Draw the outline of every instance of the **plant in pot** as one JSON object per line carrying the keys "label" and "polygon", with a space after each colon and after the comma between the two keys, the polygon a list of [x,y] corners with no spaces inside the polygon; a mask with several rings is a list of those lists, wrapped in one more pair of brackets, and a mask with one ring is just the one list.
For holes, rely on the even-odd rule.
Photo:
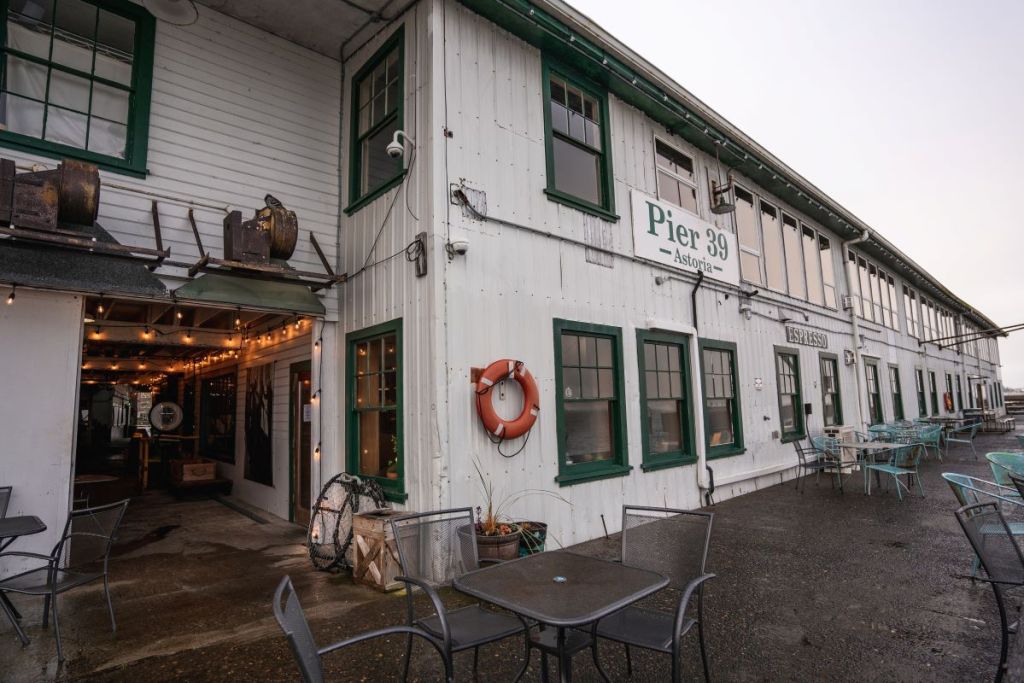
{"label": "plant in pot", "polygon": [[398,479],[399,476],[398,471],[398,460],[396,456],[388,461],[386,472],[386,477],[389,479]]}
{"label": "plant in pot", "polygon": [[527,489],[510,494],[500,500],[496,500],[493,485],[483,473],[478,463],[474,463],[484,498],[484,505],[476,508],[477,518],[475,529],[477,540],[478,557],[480,561],[504,561],[543,550],[548,526],[544,523],[535,521],[521,522],[512,521],[505,512],[510,505],[527,496],[536,495],[548,495],[568,504],[567,500],[554,492],[537,489]]}

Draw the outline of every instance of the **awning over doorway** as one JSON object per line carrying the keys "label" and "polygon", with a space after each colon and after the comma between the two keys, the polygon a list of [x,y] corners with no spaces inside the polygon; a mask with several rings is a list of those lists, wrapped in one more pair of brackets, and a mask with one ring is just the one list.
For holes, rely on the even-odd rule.
{"label": "awning over doorway", "polygon": [[[0,242],[0,281],[20,286],[88,293],[117,294],[150,297],[167,297],[166,286],[141,263],[130,259],[64,248],[47,246],[34,242],[3,238]],[[100,224],[79,227],[84,236],[94,237],[98,242],[119,244]]]}
{"label": "awning over doorway", "polygon": [[265,280],[230,276],[213,273],[206,273],[174,290],[175,299],[232,306],[252,309],[276,310],[320,316],[327,312],[318,297],[305,285],[274,280]]}

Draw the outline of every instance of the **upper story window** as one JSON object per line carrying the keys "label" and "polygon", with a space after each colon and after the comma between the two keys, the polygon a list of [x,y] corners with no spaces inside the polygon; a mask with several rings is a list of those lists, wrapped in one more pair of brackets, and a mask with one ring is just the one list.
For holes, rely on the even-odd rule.
{"label": "upper story window", "polygon": [[899,331],[898,306],[895,281],[893,277],[866,259],[849,251],[847,266],[855,313],[866,320],[874,322],[891,329]]}
{"label": "upper story window", "polygon": [[917,293],[911,288],[905,285],[903,287],[905,313],[905,320],[908,334],[913,337],[920,338],[921,332],[919,321],[919,312],[917,304]]}
{"label": "upper story window", "polygon": [[767,286],[771,289],[785,293],[787,292],[786,267],[778,208],[759,199],[759,211],[762,231],[766,277]]}
{"label": "upper story window", "polygon": [[581,79],[571,78],[545,64],[544,77],[544,93],[547,104],[545,111],[545,144],[547,160],[547,194],[554,200],[609,219],[615,219],[606,97],[600,90],[591,86]]}
{"label": "upper story window", "polygon": [[366,63],[354,76],[352,88],[352,137],[350,151],[350,202],[347,211],[352,212],[402,181],[405,171],[403,158],[391,158],[385,149],[395,133],[403,127],[404,38],[401,27]]}
{"label": "upper story window", "polygon": [[735,217],[738,242],[740,250],[740,271],[743,279],[754,284],[763,285],[764,281],[761,270],[761,245],[757,220],[754,205],[754,195],[740,186],[735,186],[734,192],[736,203]]}
{"label": "upper story window", "polygon": [[698,199],[696,185],[696,174],[693,158],[677,150],[661,140],[656,138],[655,143],[657,174],[658,198],[697,214],[698,210]]}
{"label": "upper story window", "polygon": [[3,74],[0,83],[0,145],[56,157],[75,157],[110,169],[141,175],[145,173],[153,50],[154,20],[145,9],[126,0],[10,0],[2,3],[7,18],[2,43]]}

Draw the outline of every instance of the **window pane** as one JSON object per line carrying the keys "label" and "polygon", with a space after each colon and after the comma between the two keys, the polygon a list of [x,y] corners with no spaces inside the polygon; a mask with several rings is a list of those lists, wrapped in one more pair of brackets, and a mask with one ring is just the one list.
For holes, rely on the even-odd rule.
{"label": "window pane", "polygon": [[680,184],[676,179],[661,171],[657,171],[658,191],[658,195],[661,200],[665,201],[677,206],[681,206]]}
{"label": "window pane", "polygon": [[709,443],[711,447],[735,443],[735,439],[733,431],[733,400],[721,399],[711,399],[706,401],[706,407],[709,435]]}
{"label": "window pane", "polygon": [[563,133],[568,133],[568,112],[564,105],[558,103],[552,100],[551,105],[551,120],[553,130]]}
{"label": "window pane", "polygon": [[801,242],[801,234],[796,219],[783,213],[783,235],[785,251],[787,280],[790,295],[802,299],[806,299],[806,291]]}
{"label": "window pane", "polygon": [[387,155],[386,146],[390,142],[394,132],[398,128],[396,119],[389,124],[382,127],[378,132],[364,140],[362,150],[362,171],[361,194],[365,194],[380,186],[400,173],[402,169],[402,159],[393,159]]}
{"label": "window pane", "polygon": [[564,398],[569,399],[581,398],[580,371],[576,368],[563,368],[563,390]]}
{"label": "window pane", "polygon": [[580,370],[582,395],[583,398],[598,398],[599,394],[597,374],[597,369],[584,368]]}
{"label": "window pane", "polygon": [[8,16],[7,31],[8,47],[45,59],[49,58],[52,15],[52,3],[44,0],[31,4],[25,3],[19,8],[17,3],[11,3]]}
{"label": "window pane", "polygon": [[126,157],[127,126],[97,118],[90,118],[88,149],[97,153],[122,158]]}
{"label": "window pane", "polygon": [[3,97],[5,121],[7,129],[12,132],[42,139],[43,131],[44,105],[33,100],[26,99],[5,93]]}
{"label": "window pane", "polygon": [[611,401],[581,401],[564,403],[566,441],[565,454],[567,464],[611,460],[613,455],[612,406]]}
{"label": "window pane", "polygon": [[85,148],[88,123],[87,116],[71,111],[50,106],[47,110],[46,130],[45,139],[50,141],[69,145],[80,148]]}
{"label": "window pane", "polygon": [[579,341],[577,336],[571,334],[563,333],[561,336],[562,360],[562,365],[568,365],[575,366],[579,365],[579,354],[578,345]]}
{"label": "window pane", "polygon": [[[646,370],[645,375],[645,384],[646,394],[648,398],[666,398],[659,393],[657,372],[653,370]],[[649,365],[646,367],[654,367],[653,365]]]}
{"label": "window pane", "polygon": [[661,453],[682,451],[680,402],[674,400],[647,400],[648,442],[649,448],[652,453]]}
{"label": "window pane", "polygon": [[102,9],[99,12],[96,41],[99,46],[106,49],[100,51],[112,56],[116,56],[121,59],[126,59],[130,63],[134,49],[134,36],[135,26],[134,21]]}
{"label": "window pane", "polygon": [[85,113],[89,112],[90,88],[90,81],[55,69],[51,73],[49,87],[49,94],[48,103]]}
{"label": "window pane", "polygon": [[608,368],[613,366],[612,359],[612,340],[608,338],[596,338],[597,360],[597,366]]}
{"label": "window pane", "polygon": [[7,63],[6,86],[9,91],[39,100],[45,100],[47,73],[47,67],[12,56],[7,56]]}
{"label": "window pane", "polygon": [[836,308],[837,304],[834,269],[830,242],[828,238],[818,235],[819,254],[825,301],[825,305],[831,308]]}
{"label": "window pane", "polygon": [[609,369],[602,369],[598,371],[599,389],[599,394],[601,398],[614,398],[615,394],[614,385],[614,379],[613,370]]}
{"label": "window pane", "polygon": [[553,78],[550,82],[551,100],[564,105],[566,104],[566,96],[565,87],[563,83]]}
{"label": "window pane", "polygon": [[126,123],[128,119],[129,107],[129,93],[124,90],[107,86],[96,82],[93,86],[91,112],[92,116],[98,116],[119,123]]}
{"label": "window pane", "polygon": [[736,221],[738,241],[741,248],[740,265],[743,279],[756,284],[763,284],[763,280],[760,270],[760,258],[761,250],[756,217],[753,204],[753,196],[738,186],[735,190],[736,204],[735,217]]}
{"label": "window pane", "polygon": [[657,139],[656,144],[656,151],[657,165],[692,182],[695,181],[693,161],[690,157]]}
{"label": "window pane", "polygon": [[773,207],[762,202],[760,214],[763,234],[765,267],[768,287],[777,291],[786,291],[786,285],[785,264],[781,228],[777,210]]}
{"label": "window pane", "polygon": [[579,335],[580,355],[580,366],[586,366],[593,367],[597,365],[596,339],[592,337]]}
{"label": "window pane", "polygon": [[359,414],[359,452],[360,474],[370,476],[385,477],[390,463],[397,455],[397,412],[389,411],[367,411]]}
{"label": "window pane", "polygon": [[569,136],[580,142],[585,142],[586,140],[584,121],[582,114],[570,110],[568,114],[568,132]]}
{"label": "window pane", "polygon": [[601,204],[600,160],[598,154],[586,150],[554,136],[552,142],[555,187],[560,191],[594,204]]}

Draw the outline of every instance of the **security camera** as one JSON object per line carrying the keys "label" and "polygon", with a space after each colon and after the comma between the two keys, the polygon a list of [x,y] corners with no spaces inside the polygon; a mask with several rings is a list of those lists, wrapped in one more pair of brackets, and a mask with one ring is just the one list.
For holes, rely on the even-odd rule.
{"label": "security camera", "polygon": [[401,158],[404,154],[405,148],[403,143],[399,139],[399,135],[412,145],[415,141],[402,130],[396,130],[391,141],[386,147],[386,152],[390,158],[396,159]]}

